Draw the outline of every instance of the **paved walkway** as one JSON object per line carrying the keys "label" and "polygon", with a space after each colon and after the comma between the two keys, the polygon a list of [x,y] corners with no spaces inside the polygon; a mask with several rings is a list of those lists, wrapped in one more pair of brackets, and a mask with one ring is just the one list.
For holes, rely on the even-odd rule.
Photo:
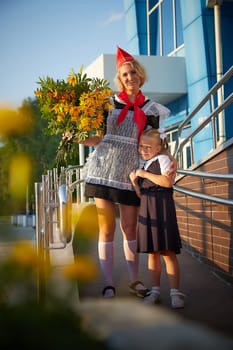
{"label": "paved walkway", "polygon": [[30,241],[35,240],[35,230],[31,227],[26,227],[11,225],[11,222],[10,217],[0,217],[0,261],[6,257],[9,253],[9,252],[14,244],[19,241],[25,241],[23,240]]}
{"label": "paved walkway", "polygon": [[[210,271],[208,267],[193,257],[183,249],[181,254],[178,256],[180,264],[181,274],[181,289],[186,295],[186,304],[184,309],[176,310],[171,310],[170,306],[169,289],[166,275],[163,268],[161,287],[161,293],[162,301],[161,305],[155,305],[151,306],[155,313],[158,309],[163,309],[179,316],[184,319],[194,321],[199,324],[204,325],[215,331],[233,338],[233,286],[229,285],[224,281],[221,280]],[[123,255],[121,234],[118,226],[116,234],[115,259],[115,283],[117,294],[116,299],[125,298],[129,297],[128,284],[128,276],[125,261]],[[80,288],[80,297],[81,301],[87,298],[101,298],[102,282],[100,275],[96,280],[89,284],[84,288]],[[140,254],[140,272],[141,280],[149,287],[150,283],[149,275],[147,271],[147,258],[146,254]],[[92,242],[91,253],[98,265],[97,252],[97,246],[96,242]],[[131,300],[136,298],[132,296]],[[138,302],[141,302],[140,298]]]}
{"label": "paved walkway", "polygon": [[[147,350],[156,348],[157,350],[186,349],[220,349],[233,350],[233,287],[217,277],[203,264],[184,250],[179,257],[181,269],[181,290],[187,295],[185,308],[181,310],[170,310],[169,289],[166,276],[163,269],[161,287],[162,305],[145,306],[140,299],[129,295],[128,286],[128,275],[123,255],[121,235],[118,224],[116,235],[115,258],[115,278],[117,295],[114,300],[103,300],[101,296],[102,285],[101,274],[97,276],[96,280],[83,286],[79,286],[77,297],[77,305],[83,313],[87,326],[101,332],[109,343],[113,342],[112,349],[139,349],[144,349],[144,344]],[[0,253],[0,258],[5,254],[15,240],[35,240],[35,230],[31,228],[16,227],[0,220],[0,238],[1,242]],[[145,284],[150,286],[149,276],[146,265],[146,255],[141,255],[140,264],[140,275]],[[60,264],[73,254],[70,245],[66,251],[56,251],[57,258]],[[97,242],[93,240],[90,246],[90,253],[98,266],[97,249]],[[182,343],[178,342],[181,336]],[[160,340],[160,346],[157,345]]]}

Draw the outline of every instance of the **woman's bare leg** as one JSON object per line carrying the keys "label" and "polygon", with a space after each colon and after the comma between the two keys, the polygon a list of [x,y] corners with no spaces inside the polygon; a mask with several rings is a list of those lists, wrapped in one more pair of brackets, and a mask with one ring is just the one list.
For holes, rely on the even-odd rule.
{"label": "woman's bare leg", "polygon": [[[131,285],[138,281],[139,265],[139,256],[136,250],[137,246],[136,237],[137,219],[138,211],[138,207],[119,204],[120,214],[120,225],[123,237],[123,244],[125,257],[127,264],[128,272]],[[142,284],[138,284],[133,287],[138,291],[145,291],[146,289]],[[136,292],[137,296],[142,296],[140,292]]]}
{"label": "woman's bare leg", "polygon": [[[114,253],[114,241],[115,225],[116,227],[115,220],[115,215],[116,211],[115,208],[115,204],[109,201],[103,199],[95,198],[95,200],[97,211],[99,228],[98,252],[100,265],[103,275],[104,287],[114,286],[113,275]],[[112,297],[116,293],[111,289],[107,289],[104,293],[104,297]]]}

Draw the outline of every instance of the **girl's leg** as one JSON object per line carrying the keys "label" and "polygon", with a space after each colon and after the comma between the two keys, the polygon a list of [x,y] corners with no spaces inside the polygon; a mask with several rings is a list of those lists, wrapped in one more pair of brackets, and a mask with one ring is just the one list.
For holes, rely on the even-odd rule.
{"label": "girl's leg", "polygon": [[179,263],[176,254],[172,251],[168,251],[166,256],[165,254],[163,257],[165,262],[167,275],[169,280],[170,288],[171,306],[176,309],[179,308],[183,308],[184,306],[184,296],[179,290],[180,276],[180,272]]}
{"label": "girl's leg", "polygon": [[99,227],[99,233],[98,250],[100,266],[103,274],[104,284],[103,297],[114,297],[115,293],[113,278],[114,249],[114,244],[115,222],[115,207],[114,203],[108,201],[103,199],[95,198],[95,200],[97,211]]}
{"label": "girl's leg", "polygon": [[166,268],[166,272],[168,277],[170,288],[177,289],[179,289],[179,284],[180,274],[179,263],[176,255],[175,252],[171,251],[169,251],[168,250],[167,255],[163,255],[163,258],[165,262]]}
{"label": "girl's leg", "polygon": [[159,303],[160,301],[160,283],[162,267],[160,258],[160,254],[161,253],[157,252],[156,253],[152,253],[148,254],[148,270],[150,271],[152,284],[152,288],[150,294],[144,298],[144,303],[146,304]]}

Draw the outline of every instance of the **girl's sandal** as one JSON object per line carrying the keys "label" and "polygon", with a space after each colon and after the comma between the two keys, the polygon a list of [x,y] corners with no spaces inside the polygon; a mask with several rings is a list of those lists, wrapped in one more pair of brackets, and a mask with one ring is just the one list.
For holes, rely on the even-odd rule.
{"label": "girl's sandal", "polygon": [[[107,286],[103,289],[102,294],[104,298],[111,298],[115,297],[116,292],[115,287],[111,286]],[[113,292],[111,293],[105,293],[108,291],[110,290]]]}
{"label": "girl's sandal", "polygon": [[[151,291],[145,287],[144,286],[144,284],[140,281],[135,281],[135,282],[130,285],[129,284],[130,293],[134,294],[138,297],[143,298]],[[137,289],[137,286],[140,285],[143,287],[145,288],[142,289]]]}

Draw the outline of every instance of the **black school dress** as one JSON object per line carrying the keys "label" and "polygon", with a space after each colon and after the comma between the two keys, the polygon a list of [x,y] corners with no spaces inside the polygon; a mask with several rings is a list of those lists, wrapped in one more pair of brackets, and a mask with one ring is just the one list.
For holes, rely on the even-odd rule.
{"label": "black school dress", "polygon": [[[173,196],[173,188],[167,188],[156,185],[149,180],[140,178],[139,183],[141,195],[141,202],[139,211],[137,235],[137,251],[141,253],[146,253],[159,252],[165,255],[167,250],[175,251],[178,255],[182,246],[177,222],[176,211]],[[152,162],[150,161],[149,166],[144,165],[144,169],[152,173],[160,175],[161,171],[160,162],[162,165],[164,157],[168,157],[164,155],[160,155],[155,157]]]}

